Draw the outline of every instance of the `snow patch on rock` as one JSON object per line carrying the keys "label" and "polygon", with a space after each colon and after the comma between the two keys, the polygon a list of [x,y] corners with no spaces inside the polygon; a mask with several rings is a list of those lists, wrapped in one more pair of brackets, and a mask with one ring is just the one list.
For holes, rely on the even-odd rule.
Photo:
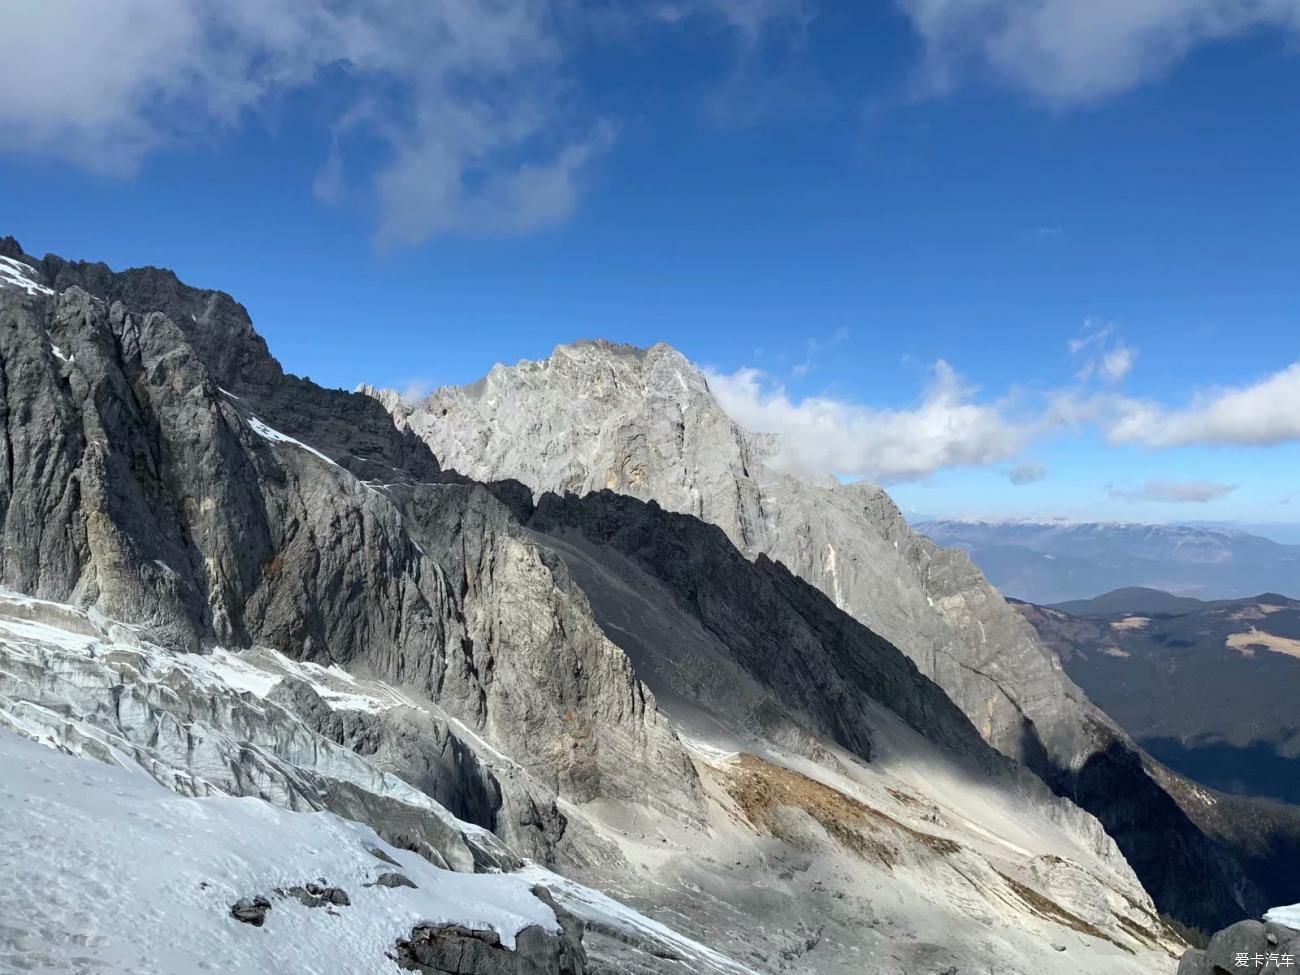
{"label": "snow patch on rock", "polygon": [[1279,924],[1288,927],[1300,930],[1300,904],[1273,908],[1264,915],[1264,920]]}
{"label": "snow patch on rock", "polygon": [[23,290],[30,295],[42,294],[47,295],[54,295],[54,290],[39,283],[36,278],[37,272],[30,265],[12,258],[0,256],[0,288],[11,287]]}
{"label": "snow patch on rock", "polygon": [[257,417],[250,414],[247,418],[248,423],[255,433],[267,441],[275,443],[284,443],[296,446],[316,456],[327,463],[335,466],[339,466],[336,462],[320,451],[267,425]]}

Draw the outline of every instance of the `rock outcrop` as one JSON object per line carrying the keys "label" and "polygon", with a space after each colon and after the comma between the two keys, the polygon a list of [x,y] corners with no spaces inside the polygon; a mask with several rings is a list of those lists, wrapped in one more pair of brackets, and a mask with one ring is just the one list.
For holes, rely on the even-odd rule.
{"label": "rock outcrop", "polygon": [[1300,964],[1300,931],[1275,923],[1245,920],[1215,933],[1204,949],[1192,948],[1186,951],[1179,964],[1177,975],[1236,975],[1241,972],[1286,973]]}
{"label": "rock outcrop", "polygon": [[532,892],[552,908],[561,929],[557,936],[535,926],[526,928],[517,934],[513,948],[505,948],[495,932],[468,928],[458,924],[423,924],[415,927],[408,938],[397,944],[396,961],[401,968],[431,975],[583,975],[587,971],[582,922],[559,906],[545,887],[535,887]]}

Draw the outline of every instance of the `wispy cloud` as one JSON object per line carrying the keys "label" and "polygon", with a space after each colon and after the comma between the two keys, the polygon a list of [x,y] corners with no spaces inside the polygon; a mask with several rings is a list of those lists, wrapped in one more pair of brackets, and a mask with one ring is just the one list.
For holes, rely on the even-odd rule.
{"label": "wispy cloud", "polygon": [[1091,318],[1086,320],[1082,329],[1068,341],[1067,346],[1071,355],[1076,355],[1094,346],[1104,342],[1115,332],[1115,325],[1111,323]]}
{"label": "wispy cloud", "polygon": [[422,378],[415,378],[406,381],[399,395],[404,402],[411,404],[417,404],[428,398],[434,387],[429,380]]}
{"label": "wispy cloud", "polygon": [[932,378],[915,407],[900,409],[874,408],[824,396],[793,398],[781,384],[756,369],[742,369],[730,374],[706,372],[710,387],[724,409],[740,424],[753,432],[779,434],[779,465],[810,473],[862,477],[891,481],[921,478],[943,468],[987,465],[1008,460],[1021,451],[1037,429],[1033,422],[1013,419],[1004,403],[982,403],[945,361],[934,365]]}
{"label": "wispy cloud", "polygon": [[[120,176],[129,176],[148,154],[167,148],[212,142],[251,116],[272,113],[287,94],[325,83],[348,93],[313,188],[318,199],[334,203],[360,197],[376,207],[377,239],[384,244],[412,244],[443,233],[513,235],[544,229],[566,219],[578,203],[585,173],[615,141],[617,121],[589,111],[570,70],[576,47],[593,36],[573,23],[599,20],[608,5],[580,0],[338,0],[329,4],[282,0],[103,0],[90,16],[80,0],[44,0],[6,6],[0,39],[0,123],[0,150],[56,158]],[[680,20],[656,14],[654,5],[631,5],[618,16],[631,30],[713,24],[707,35],[742,52],[773,22],[791,16],[798,0],[682,0]]]}
{"label": "wispy cloud", "polygon": [[1107,382],[1116,383],[1123,379],[1131,370],[1137,358],[1137,353],[1132,347],[1121,344],[1105,352],[1100,358],[1097,364],[1097,374]]}
{"label": "wispy cloud", "polygon": [[1088,103],[1123,92],[1162,76],[1199,45],[1237,36],[1263,26],[1300,31],[1300,3],[1293,0],[1008,0],[898,0],[925,45],[924,83],[930,91],[944,91],[968,74],[986,74],[1053,104]]}
{"label": "wispy cloud", "polygon": [[1133,502],[1190,503],[1202,504],[1221,499],[1235,490],[1239,485],[1207,481],[1174,482],[1170,481],[1148,481],[1135,488],[1120,487],[1112,485],[1108,487],[1108,494],[1115,499]]}
{"label": "wispy cloud", "polygon": [[1116,326],[1112,323],[1089,318],[1080,332],[1067,343],[1070,354],[1083,358],[1083,363],[1075,375],[1079,382],[1087,382],[1095,378],[1111,384],[1118,383],[1128,375],[1137,360],[1137,352],[1134,348],[1115,338]]}
{"label": "wispy cloud", "polygon": [[848,340],[850,333],[847,327],[841,326],[825,338],[811,338],[806,341],[804,358],[790,369],[793,378],[803,378],[810,374],[815,368],[818,357],[824,352]]}

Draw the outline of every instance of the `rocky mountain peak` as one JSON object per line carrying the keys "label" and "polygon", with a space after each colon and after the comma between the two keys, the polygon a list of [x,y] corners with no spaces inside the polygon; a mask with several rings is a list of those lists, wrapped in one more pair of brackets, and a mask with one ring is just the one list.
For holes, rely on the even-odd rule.
{"label": "rocky mountain peak", "polygon": [[1058,658],[960,550],[945,550],[912,531],[887,492],[874,485],[817,481],[782,470],[773,462],[780,444],[742,429],[712,396],[703,373],[676,350],[662,344],[643,351],[600,341],[561,346],[547,360],[496,366],[475,385],[439,389],[421,403],[405,403],[393,394],[375,394],[389,408],[398,427],[419,437],[445,465],[479,481],[516,480],[536,496],[618,492],[715,525],[749,560],[778,562],[823,593],[830,603],[897,647],[958,706],[990,745],[1033,769],[1060,793],[1072,795],[1081,776],[1088,781],[1081,802],[1107,826],[1164,908],[1202,919],[1229,917],[1240,908],[1241,878],[1169,801],[1163,805],[1170,848],[1185,852],[1199,875],[1220,877],[1216,895],[1189,899],[1169,856],[1151,854],[1149,835],[1137,826],[1130,796],[1159,795],[1127,737],[1067,677]]}
{"label": "rocky mountain peak", "polygon": [[444,466],[478,480],[517,479],[540,493],[587,493],[608,488],[719,524],[735,540],[759,519],[757,490],[750,484],[742,494],[726,484],[748,480],[761,444],[736,425],[713,399],[703,373],[674,348],[662,343],[645,349],[601,340],[558,346],[547,359],[494,366],[481,380],[465,386],[443,387],[418,403],[405,402],[396,392],[367,390],[390,410],[400,426],[425,441]]}
{"label": "rocky mountain peak", "polygon": [[597,339],[558,345],[547,359],[535,361],[522,361],[513,366],[498,364],[482,380],[461,388],[466,396],[482,398],[523,385],[535,388],[540,385],[567,387],[577,396],[592,398],[618,408],[635,408],[639,399],[648,398],[722,412],[713,400],[704,377],[698,368],[672,346],[662,342],[647,348]]}
{"label": "rocky mountain peak", "polygon": [[13,259],[21,259],[26,255],[21,245],[12,235],[7,235],[0,238],[0,256],[7,257]]}

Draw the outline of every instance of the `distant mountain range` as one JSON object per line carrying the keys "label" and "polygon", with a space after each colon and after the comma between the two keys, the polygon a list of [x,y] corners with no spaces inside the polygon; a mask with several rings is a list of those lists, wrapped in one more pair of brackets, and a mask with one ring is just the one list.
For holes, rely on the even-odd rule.
{"label": "distant mountain range", "polygon": [[1295,693],[1300,684],[1300,602],[1274,593],[1238,600],[1200,601],[1149,589],[1130,588],[1052,607],[1018,604],[1047,644],[1056,650],[1069,675],[1154,756],[1197,781],[1223,790],[1300,802],[1300,718],[1296,714]]}
{"label": "distant mountain range", "polygon": [[1044,605],[1088,598],[1125,587],[1143,587],[1196,598],[1242,598],[1266,591],[1300,596],[1300,545],[1284,544],[1243,531],[1206,525],[1160,525],[1100,522],[931,520],[913,526],[940,545],[965,550],[994,585],[1009,596]]}
{"label": "distant mountain range", "polygon": [[1056,651],[1070,677],[1155,758],[1194,781],[1227,793],[1300,803],[1300,722],[1295,705],[1300,679],[1300,602],[1274,593],[1233,600],[1201,601],[1150,589],[1125,588],[1091,599],[1046,607],[1023,603],[1016,604],[1045,642]]}

